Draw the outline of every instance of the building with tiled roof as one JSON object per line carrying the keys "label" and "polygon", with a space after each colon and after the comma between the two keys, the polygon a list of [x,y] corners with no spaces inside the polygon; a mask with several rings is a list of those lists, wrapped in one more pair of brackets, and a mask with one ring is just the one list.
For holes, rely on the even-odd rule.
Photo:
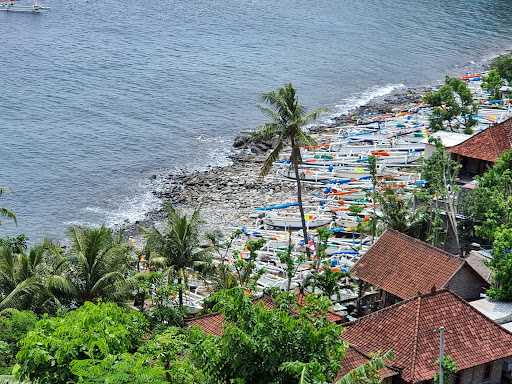
{"label": "building with tiled roof", "polygon": [[454,155],[462,165],[462,172],[468,174],[481,174],[490,166],[506,151],[512,149],[512,117],[503,122],[492,126],[480,132],[461,143],[448,149],[448,151]]}
{"label": "building with tiled roof", "polygon": [[[360,280],[360,295],[367,305],[376,308],[386,306],[415,296],[419,293],[427,293],[434,289],[448,288],[466,300],[477,299],[483,291],[488,286],[488,282],[473,269],[464,259],[397,231],[388,229],[353,267],[351,271],[352,276]],[[362,296],[368,287],[373,288],[371,295]]]}
{"label": "building with tiled roof", "polygon": [[193,318],[186,320],[187,326],[192,327],[196,326],[205,332],[206,334],[216,336],[222,336],[224,331],[224,315],[219,313],[214,313],[201,316],[197,316]]}
{"label": "building with tiled roof", "polygon": [[354,352],[349,353],[342,362],[342,366],[347,365],[345,369],[355,366],[373,353],[392,350],[395,355],[388,372],[398,371],[400,376],[391,382],[411,383],[430,382],[434,377],[438,369],[438,362],[440,337],[438,331],[441,327],[445,327],[445,353],[457,363],[458,371],[455,382],[463,384],[481,383],[496,384],[501,383],[504,365],[512,356],[512,334],[480,313],[459,297],[447,290],[442,290],[423,295],[417,296],[363,317],[351,323],[347,324],[342,337],[359,355]]}

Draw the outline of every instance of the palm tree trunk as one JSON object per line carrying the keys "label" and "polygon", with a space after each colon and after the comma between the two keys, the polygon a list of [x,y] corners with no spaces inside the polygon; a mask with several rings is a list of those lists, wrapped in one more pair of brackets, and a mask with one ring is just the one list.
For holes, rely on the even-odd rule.
{"label": "palm tree trunk", "polygon": [[295,174],[297,189],[297,201],[298,201],[302,227],[303,231],[304,240],[306,248],[306,253],[309,258],[310,254],[310,250],[308,247],[308,237],[305,216],[304,210],[302,202],[302,190],[301,181],[299,173],[299,164],[297,155],[297,151],[300,150],[294,146],[294,142],[292,140],[293,164]]}
{"label": "palm tree trunk", "polygon": [[178,273],[178,279],[177,277],[178,285],[179,303],[180,310],[181,309],[183,309],[183,291],[181,270],[179,270]]}

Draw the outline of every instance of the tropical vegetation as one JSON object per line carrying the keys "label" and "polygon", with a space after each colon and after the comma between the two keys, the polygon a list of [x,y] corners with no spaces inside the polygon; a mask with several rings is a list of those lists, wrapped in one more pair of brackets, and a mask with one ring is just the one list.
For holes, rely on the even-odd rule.
{"label": "tropical vegetation", "polygon": [[425,102],[432,107],[432,113],[430,119],[430,127],[432,131],[446,130],[453,131],[457,131],[462,130],[467,133],[472,133],[472,128],[477,122],[475,117],[478,110],[478,106],[474,101],[470,90],[465,82],[457,78],[446,77],[445,82],[438,90],[427,92],[423,98]]}
{"label": "tropical vegetation", "polygon": [[[19,380],[37,383],[173,383],[180,384],[307,383],[320,384],[335,382],[347,348],[341,337],[343,327],[329,321],[327,315],[332,303],[340,300],[340,290],[348,281],[348,273],[324,262],[333,233],[324,227],[316,231],[315,264],[310,275],[299,282],[296,278],[299,266],[312,255],[296,253],[290,232],[287,245],[277,256],[283,266],[286,285],[281,292],[269,290],[262,299],[253,295],[265,270],[258,261],[258,253],[266,243],[261,239],[245,239],[242,230],[235,230],[228,238],[217,232],[203,234],[199,207],[187,213],[167,203],[164,208],[165,219],[161,227],[141,228],[143,245],[136,250],[123,234],[106,227],[70,227],[65,245],[47,240],[30,245],[25,235],[0,238],[0,374],[11,373]],[[460,166],[435,139],[433,155],[419,165],[422,187],[412,192],[401,186],[392,189],[377,173],[377,157],[369,157],[371,187],[367,192],[372,208],[370,218],[360,218],[359,230],[374,237],[388,227],[442,247],[452,237],[460,250],[468,238],[476,238],[493,247],[488,265],[492,273],[492,282],[487,294],[493,299],[512,302],[512,151],[505,152],[492,168],[476,179],[476,188],[463,194],[456,185]],[[255,136],[274,140],[275,146],[262,166],[261,174],[266,176],[287,145],[291,147],[290,164],[295,176],[304,240],[309,239],[305,223],[300,170],[302,146],[315,144],[305,126],[319,115],[319,111],[305,112],[292,85],[264,94],[262,110],[270,119]],[[444,87],[424,97],[433,109],[432,128],[458,130],[472,127],[476,106],[469,101],[467,87],[457,79],[447,78]],[[210,333],[193,325],[188,301],[192,280],[200,280],[213,293],[205,302],[200,316],[211,316],[221,320]],[[393,357],[392,351],[381,351],[337,382],[343,384],[381,383],[379,372]],[[508,75],[507,60],[502,59],[484,81],[493,93]],[[358,216],[363,208],[354,203],[346,209],[347,215]],[[15,220],[14,212],[1,208],[0,216]],[[446,372],[457,369],[447,359]]]}

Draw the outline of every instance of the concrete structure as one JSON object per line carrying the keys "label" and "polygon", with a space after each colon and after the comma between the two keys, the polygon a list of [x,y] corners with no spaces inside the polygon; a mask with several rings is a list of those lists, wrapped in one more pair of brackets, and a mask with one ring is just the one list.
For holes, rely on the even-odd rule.
{"label": "concrete structure", "polygon": [[[433,133],[430,137],[437,138],[435,139],[440,139],[443,145],[447,150],[465,141],[471,137],[471,135],[464,134],[460,133],[445,131],[438,131]],[[425,139],[425,149],[424,154],[426,158],[429,158],[435,150],[435,145],[429,142],[429,139]]]}

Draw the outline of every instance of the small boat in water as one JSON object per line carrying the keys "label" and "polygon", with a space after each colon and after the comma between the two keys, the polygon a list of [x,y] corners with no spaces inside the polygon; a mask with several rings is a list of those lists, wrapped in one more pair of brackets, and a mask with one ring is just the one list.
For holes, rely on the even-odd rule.
{"label": "small boat in water", "polygon": [[37,0],[36,0],[30,5],[21,5],[16,3],[16,0],[0,0],[0,11],[9,12],[33,13],[40,13],[48,10],[51,8],[44,6],[40,5]]}

